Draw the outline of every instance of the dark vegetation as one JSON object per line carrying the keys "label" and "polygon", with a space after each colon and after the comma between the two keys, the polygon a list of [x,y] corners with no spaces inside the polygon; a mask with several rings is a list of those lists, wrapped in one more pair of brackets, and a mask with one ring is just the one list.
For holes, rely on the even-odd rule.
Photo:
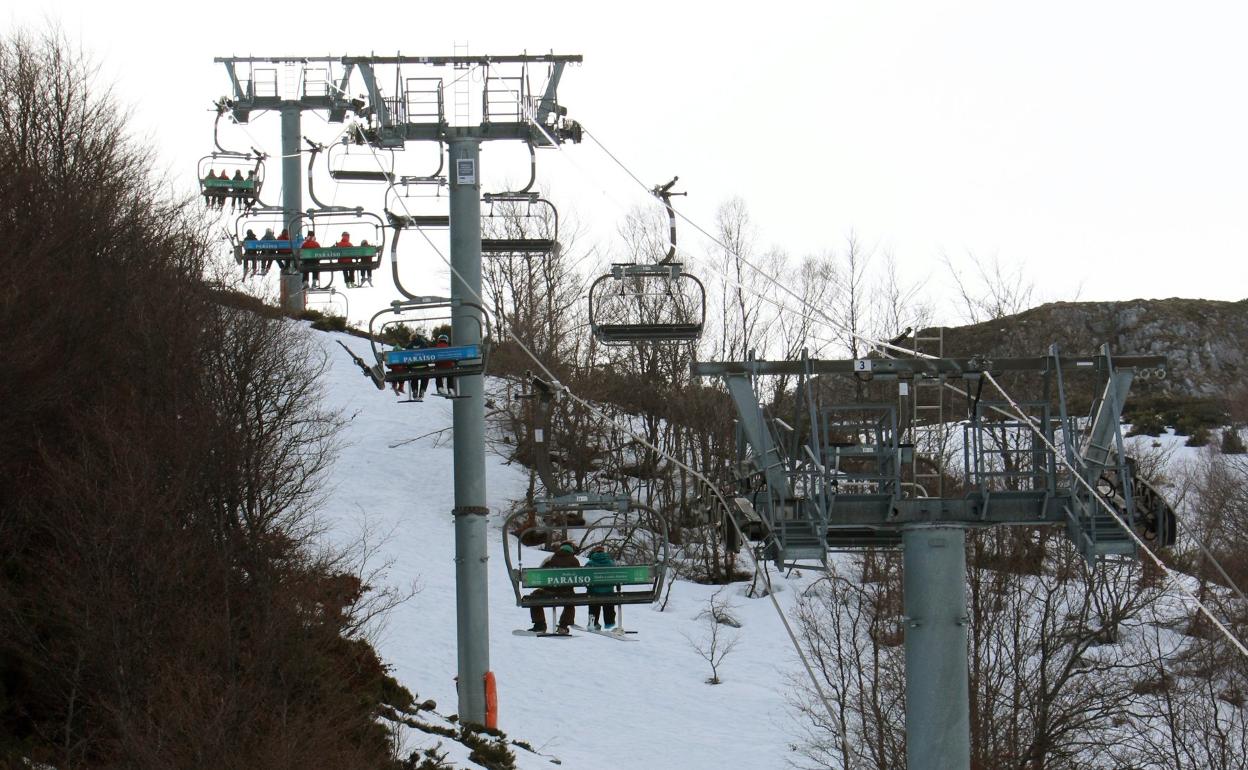
{"label": "dark vegetation", "polygon": [[395,682],[363,635],[368,620],[388,598],[370,590],[346,556],[315,547],[311,514],[318,500],[318,481],[332,458],[337,419],[320,408],[317,357],[297,326],[217,300],[201,281],[209,244],[188,203],[166,199],[150,153],[127,134],[123,114],[82,57],[53,32],[40,38],[19,31],[0,41],[0,218],[6,235],[0,258],[8,280],[0,291],[0,475],[0,744],[0,766],[170,768],[397,768],[391,727],[378,715],[410,712],[414,697]]}

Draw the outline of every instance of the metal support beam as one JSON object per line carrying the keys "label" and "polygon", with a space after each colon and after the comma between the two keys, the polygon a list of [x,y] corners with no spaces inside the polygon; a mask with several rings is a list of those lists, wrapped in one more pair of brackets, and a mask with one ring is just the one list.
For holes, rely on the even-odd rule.
{"label": "metal support beam", "polygon": [[970,754],[968,645],[965,564],[965,530],[960,527],[938,527],[920,526],[903,530],[905,638],[907,770],[970,770]]}
{"label": "metal support beam", "polygon": [[366,88],[369,100],[369,104],[374,111],[378,126],[385,128],[390,126],[391,122],[387,105],[378,85],[372,64],[367,62],[359,62],[358,67]]}
{"label": "metal support beam", "polygon": [[747,441],[754,451],[759,470],[763,472],[769,488],[780,495],[782,502],[792,498],[783,458],[775,442],[749,378],[743,375],[730,375],[725,378],[729,393],[736,406]]}
{"label": "metal support beam", "polygon": [[[282,155],[281,161],[283,222],[289,231],[291,242],[302,240],[299,215],[302,209],[302,194],[300,156],[301,126],[301,111],[297,105],[281,108],[281,133]],[[305,301],[303,277],[292,258],[280,275],[280,300],[282,309],[289,313],[299,313],[305,309]]]}
{"label": "metal support beam", "polygon": [[535,122],[541,125],[545,125],[549,115],[554,111],[558,117],[567,111],[558,107],[556,100],[557,89],[561,79],[565,65],[562,61],[554,64],[545,90],[535,112]]}
{"label": "metal support beam", "polygon": [[[486,717],[484,678],[489,669],[487,518],[484,451],[485,420],[482,375],[458,377],[456,384],[460,398],[453,401],[454,502],[458,661],[458,709],[461,720],[484,724]],[[452,311],[453,345],[480,344],[482,327],[478,309],[469,303],[480,303],[481,289],[479,142],[475,139],[460,139],[450,142],[450,213],[451,301],[462,301]]]}
{"label": "metal support beam", "polygon": [[[810,360],[774,361],[700,362],[692,364],[692,374],[697,377],[722,376],[731,374],[764,375],[815,375],[830,374],[851,375],[864,379],[886,379],[904,375],[956,378],[977,376],[984,372],[996,374],[1008,371],[1046,371],[1056,364],[1065,370],[1095,371],[1106,372],[1112,367],[1109,359],[1101,356],[1010,358],[947,358]],[[1112,359],[1112,366],[1116,369],[1165,367],[1166,359],[1162,356],[1125,356]]]}

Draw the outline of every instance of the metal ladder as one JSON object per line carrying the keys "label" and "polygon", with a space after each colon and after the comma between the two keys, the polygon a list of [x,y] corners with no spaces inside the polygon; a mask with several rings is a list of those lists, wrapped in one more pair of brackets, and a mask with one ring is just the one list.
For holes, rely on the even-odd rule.
{"label": "metal ladder", "polygon": [[[913,391],[912,401],[911,438],[915,446],[911,467],[912,480],[922,486],[929,496],[943,497],[943,485],[945,473],[945,450],[948,444],[949,428],[946,419],[947,397],[943,379],[916,378],[911,384]],[[935,335],[921,336],[915,332],[913,349],[916,357],[927,356],[944,357],[943,341],[945,328],[937,327]],[[924,454],[936,464],[935,472],[920,469],[919,459],[921,454],[918,439],[921,430],[937,451]]]}
{"label": "metal ladder", "polygon": [[[461,76],[457,76],[454,84],[453,101],[455,125],[463,126],[468,124],[470,117],[470,95],[469,91],[471,76],[466,73]],[[454,41],[454,56],[469,56],[469,45],[468,41],[462,42]],[[456,70],[462,69],[466,70],[470,69],[471,65],[456,66]]]}

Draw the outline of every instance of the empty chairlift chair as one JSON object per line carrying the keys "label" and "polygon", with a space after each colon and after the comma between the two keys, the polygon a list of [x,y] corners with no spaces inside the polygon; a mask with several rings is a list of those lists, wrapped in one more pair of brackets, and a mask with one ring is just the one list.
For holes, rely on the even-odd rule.
{"label": "empty chairlift chair", "polygon": [[682,264],[676,261],[676,215],[670,201],[672,196],[685,194],[671,192],[678,177],[665,185],[656,186],[651,192],[663,203],[669,218],[669,248],[665,257],[657,263],[619,263],[612,265],[611,271],[595,280],[589,291],[589,318],[591,333],[605,345],[628,345],[649,342],[671,342],[694,341],[701,337],[705,321],[706,298],[704,285],[694,276],[684,271]]}
{"label": "empty chairlift chair", "polygon": [[482,199],[491,207],[484,217],[483,236],[481,240],[481,253],[486,257],[520,256],[527,257],[543,257],[556,254],[558,247],[558,212],[555,206],[535,192],[518,192],[514,193],[486,193]]}
{"label": "empty chairlift chair", "polygon": [[696,277],[684,272],[680,263],[656,264],[617,264],[612,266],[611,272],[596,279],[589,291],[589,318],[592,334],[605,345],[622,345],[649,342],[695,341],[702,335],[705,319],[705,287]]}

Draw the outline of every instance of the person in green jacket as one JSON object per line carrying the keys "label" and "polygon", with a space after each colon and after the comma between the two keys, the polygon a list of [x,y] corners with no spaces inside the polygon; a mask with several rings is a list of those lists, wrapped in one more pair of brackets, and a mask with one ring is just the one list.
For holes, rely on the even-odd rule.
{"label": "person in green jacket", "polygon": [[[600,628],[600,612],[605,617],[605,630],[615,630],[617,604],[589,605],[589,628],[593,629]],[[615,566],[615,562],[602,546],[597,546],[588,554],[586,566],[599,567],[608,567]],[[587,594],[599,596],[612,594],[615,590],[614,586],[606,585],[588,587]]]}

